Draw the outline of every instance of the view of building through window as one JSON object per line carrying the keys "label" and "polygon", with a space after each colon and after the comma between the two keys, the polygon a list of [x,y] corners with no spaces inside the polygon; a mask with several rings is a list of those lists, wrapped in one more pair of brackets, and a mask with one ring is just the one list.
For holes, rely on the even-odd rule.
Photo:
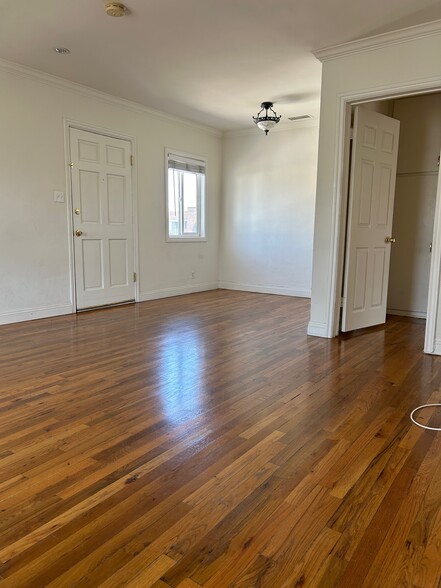
{"label": "view of building through window", "polygon": [[191,171],[169,168],[168,171],[168,231],[169,237],[184,237],[188,236],[201,237],[203,232],[201,229],[202,197],[204,182],[205,178],[202,174]]}
{"label": "view of building through window", "polygon": [[179,235],[179,219],[180,208],[179,204],[181,198],[182,204],[182,226],[184,234],[198,234],[197,203],[197,178],[195,173],[184,171],[169,169],[168,195],[169,201],[169,231],[171,235]]}

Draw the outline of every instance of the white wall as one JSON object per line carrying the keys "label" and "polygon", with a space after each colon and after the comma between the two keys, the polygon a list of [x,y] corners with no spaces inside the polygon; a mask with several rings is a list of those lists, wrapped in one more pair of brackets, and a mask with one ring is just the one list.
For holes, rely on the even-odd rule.
{"label": "white wall", "polygon": [[361,43],[351,43],[332,53],[318,53],[323,62],[319,149],[315,221],[311,313],[308,333],[329,338],[336,335],[338,327],[338,311],[341,289],[343,251],[344,209],[341,205],[345,191],[346,182],[340,166],[345,139],[341,132],[345,101],[386,96],[392,93],[419,91],[430,88],[441,88],[441,23],[413,28],[404,33],[387,34]]}
{"label": "white wall", "polygon": [[438,172],[437,161],[441,146],[441,93],[395,100],[393,117],[401,121],[393,223],[393,234],[397,241],[392,247],[388,297],[388,312],[424,317],[427,309],[428,289],[431,257],[430,246],[432,239]]}
{"label": "white wall", "polygon": [[[0,323],[70,312],[72,308],[69,262],[68,204],[53,203],[53,190],[67,191],[64,133],[65,118],[137,137],[137,175],[139,219],[140,299],[144,299],[217,287],[221,172],[221,135],[216,132],[155,114],[141,107],[113,99],[71,84],[64,84],[45,76],[35,76],[30,69],[13,67],[4,62],[0,66],[0,126],[2,133],[0,148]],[[164,150],[167,147],[208,157],[207,186],[207,243],[165,243],[165,225]],[[191,272],[195,272],[195,279],[191,279]]]}
{"label": "white wall", "polygon": [[293,129],[275,129],[266,136],[255,128],[249,132],[225,134],[223,160],[224,165],[220,281],[220,286],[227,288],[301,296],[309,296],[311,285],[313,226],[316,175],[318,130],[317,125],[300,127],[293,123]]}
{"label": "white wall", "polygon": [[[369,102],[362,104],[363,108],[371,111],[386,115],[387,116],[393,117],[394,100],[382,100]],[[352,118],[352,124],[353,122],[353,116]]]}

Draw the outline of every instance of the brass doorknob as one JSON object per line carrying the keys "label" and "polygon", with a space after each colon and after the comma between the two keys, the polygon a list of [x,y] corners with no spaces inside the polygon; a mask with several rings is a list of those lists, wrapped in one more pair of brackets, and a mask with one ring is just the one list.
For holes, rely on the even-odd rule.
{"label": "brass doorknob", "polygon": [[390,243],[392,244],[396,242],[396,239],[393,237],[386,237],[385,239],[385,243]]}
{"label": "brass doorknob", "polygon": [[75,234],[78,238],[79,237],[83,234],[83,231],[79,229],[75,230]]}

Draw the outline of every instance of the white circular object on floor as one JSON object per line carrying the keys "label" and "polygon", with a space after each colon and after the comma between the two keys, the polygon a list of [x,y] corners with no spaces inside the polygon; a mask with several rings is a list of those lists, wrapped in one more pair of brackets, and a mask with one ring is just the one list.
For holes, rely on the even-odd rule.
{"label": "white circular object on floor", "polygon": [[410,418],[414,424],[422,428],[429,430],[437,431],[441,431],[441,426],[440,428],[436,427],[432,427],[419,423],[415,420],[413,415],[418,411],[421,409],[429,407],[441,407],[441,403],[436,403],[434,404],[427,404],[419,406],[412,411],[410,415]]}

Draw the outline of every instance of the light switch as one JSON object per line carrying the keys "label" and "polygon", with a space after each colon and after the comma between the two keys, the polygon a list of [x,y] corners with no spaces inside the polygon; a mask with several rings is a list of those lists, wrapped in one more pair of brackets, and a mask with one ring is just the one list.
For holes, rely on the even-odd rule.
{"label": "light switch", "polygon": [[58,191],[54,191],[54,200],[55,202],[64,203],[65,201],[65,196],[64,192]]}

